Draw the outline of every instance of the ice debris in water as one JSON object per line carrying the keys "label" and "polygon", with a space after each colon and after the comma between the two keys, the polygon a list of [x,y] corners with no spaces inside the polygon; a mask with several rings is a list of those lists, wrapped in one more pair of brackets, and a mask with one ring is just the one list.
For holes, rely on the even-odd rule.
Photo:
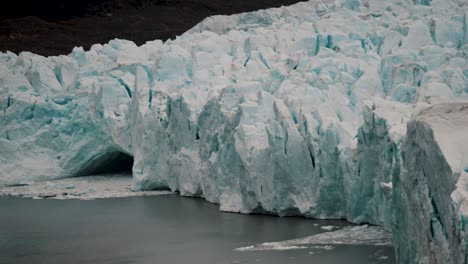
{"label": "ice debris in water", "polygon": [[115,39],[106,44],[94,44],[88,52],[76,47],[70,55],[46,58],[26,52],[17,55],[9,52],[0,54],[0,185],[94,174],[104,167],[117,163],[122,154],[134,157],[132,190],[170,189],[186,196],[202,197],[211,202],[218,203],[223,211],[344,219],[354,222],[380,225],[393,232],[397,259],[403,263],[466,263],[468,234],[467,184],[466,103],[468,96],[468,6],[464,0],[338,0],[304,2],[291,6],[229,16],[209,17],[175,40],[149,42],[139,47],[130,41]]}
{"label": "ice debris in water", "polygon": [[334,229],[334,228],[338,228],[337,227],[330,225],[328,226],[321,226],[320,228],[324,230],[330,231]]}
{"label": "ice debris in water", "polygon": [[329,245],[325,245],[323,246],[313,246],[310,248],[316,249],[331,250],[335,249],[334,248],[334,246]]}
{"label": "ice debris in water", "polygon": [[268,242],[256,245],[238,248],[234,250],[239,251],[260,251],[277,250],[300,249],[310,248],[330,250],[334,249],[333,245],[356,245],[379,246],[391,246],[391,236],[389,232],[385,231],[382,227],[364,225],[362,226],[357,226],[345,227],[335,231],[322,233],[308,237],[275,242]]}

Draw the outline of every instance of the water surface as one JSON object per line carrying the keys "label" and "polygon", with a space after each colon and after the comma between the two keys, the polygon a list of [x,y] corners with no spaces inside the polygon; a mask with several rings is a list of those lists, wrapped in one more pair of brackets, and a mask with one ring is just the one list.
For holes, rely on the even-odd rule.
{"label": "water surface", "polygon": [[319,226],[330,225],[340,226],[349,225],[344,221],[336,221],[314,220],[295,217],[284,218],[259,215],[245,215],[219,212],[218,206],[199,199],[185,198],[174,195],[161,195],[163,196],[104,199],[87,201],[73,200],[38,200],[15,198],[0,198],[0,263],[165,263],[189,263],[193,264],[226,263],[260,263],[283,264],[292,263],[339,264],[394,263],[393,251],[392,247],[362,246],[338,246],[332,250],[314,249],[250,252],[237,252],[232,249],[260,243],[304,237],[325,231]]}

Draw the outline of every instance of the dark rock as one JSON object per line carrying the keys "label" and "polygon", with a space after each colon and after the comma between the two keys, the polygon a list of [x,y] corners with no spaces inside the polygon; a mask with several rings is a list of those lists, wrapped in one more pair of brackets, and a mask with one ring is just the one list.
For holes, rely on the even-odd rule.
{"label": "dark rock", "polygon": [[215,0],[76,0],[72,1],[46,0],[29,3],[25,0],[12,1],[12,7],[0,9],[0,51],[10,51],[16,53],[27,51],[47,56],[53,55],[68,54],[76,46],[81,46],[88,50],[92,44],[105,43],[112,39],[117,38],[132,40],[139,45],[151,40],[160,39],[165,40],[174,38],[189,29],[208,16],[223,14],[232,14],[285,5],[290,5],[300,1],[296,0],[241,0],[237,1]]}

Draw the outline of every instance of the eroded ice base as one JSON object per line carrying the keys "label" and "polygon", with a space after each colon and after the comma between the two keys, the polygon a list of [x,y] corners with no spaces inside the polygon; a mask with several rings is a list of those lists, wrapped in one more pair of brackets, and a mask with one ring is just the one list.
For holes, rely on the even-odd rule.
{"label": "eroded ice base", "polygon": [[26,182],[10,186],[6,186],[0,187],[0,196],[27,197],[38,199],[44,198],[51,199],[79,199],[84,200],[104,198],[117,198],[139,196],[149,196],[171,194],[173,192],[165,191],[131,191],[132,176],[127,173],[113,173],[109,174],[92,176],[78,177],[56,180],[36,182]]}

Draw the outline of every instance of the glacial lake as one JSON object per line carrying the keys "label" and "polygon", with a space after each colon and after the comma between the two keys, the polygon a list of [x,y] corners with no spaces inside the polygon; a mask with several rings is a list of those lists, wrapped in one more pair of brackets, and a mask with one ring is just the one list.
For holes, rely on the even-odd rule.
{"label": "glacial lake", "polygon": [[330,225],[341,227],[349,225],[346,221],[314,220],[297,217],[279,217],[260,215],[245,215],[219,212],[217,205],[211,204],[201,199],[186,198],[175,195],[103,199],[85,201],[79,200],[37,200],[22,198],[0,198],[0,263],[10,264],[31,263],[115,263],[119,264],[136,263],[161,263],[222,264],[245,263],[298,264],[303,263],[326,264],[369,264],[373,263],[386,264],[395,262],[393,248],[388,246],[335,246],[331,249],[317,248],[247,252],[235,251],[234,249],[256,244],[304,237],[324,232],[320,227]]}

